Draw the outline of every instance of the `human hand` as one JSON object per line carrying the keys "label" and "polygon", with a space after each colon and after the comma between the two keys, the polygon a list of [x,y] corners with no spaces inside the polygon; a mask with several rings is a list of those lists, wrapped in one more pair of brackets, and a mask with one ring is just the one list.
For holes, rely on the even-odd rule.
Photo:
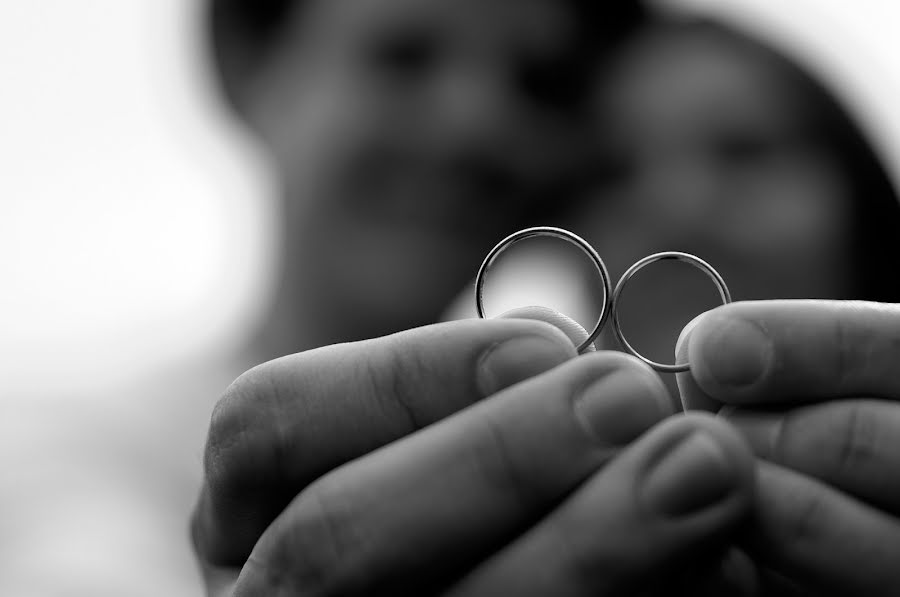
{"label": "human hand", "polygon": [[240,572],[233,595],[305,594],[613,595],[669,589],[691,568],[715,564],[752,499],[753,457],[730,427],[708,416],[677,417],[645,432],[672,412],[668,395],[656,375],[634,359],[618,353],[595,353],[576,358],[572,343],[551,325],[521,320],[467,321],[423,328],[372,341],[334,346],[287,357],[249,371],[230,388],[214,412],[205,458],[207,478],[194,520],[194,542],[207,567]]}
{"label": "human hand", "polygon": [[894,305],[857,302],[800,301],[769,301],[730,304],[703,315],[685,329],[677,349],[679,361],[690,360],[692,372],[679,375],[678,382],[686,408],[717,411],[744,434],[759,457],[766,461],[759,469],[755,522],[742,545],[755,562],[805,589],[832,595],[900,595],[900,442],[900,308]]}

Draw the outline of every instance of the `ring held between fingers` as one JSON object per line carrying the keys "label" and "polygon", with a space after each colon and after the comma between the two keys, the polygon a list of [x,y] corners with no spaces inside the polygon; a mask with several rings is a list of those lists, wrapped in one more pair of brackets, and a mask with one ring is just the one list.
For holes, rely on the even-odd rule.
{"label": "ring held between fingers", "polygon": [[779,404],[861,396],[889,399],[900,399],[900,379],[896,365],[900,357],[900,306],[856,301],[780,300],[736,303],[718,308],[704,315],[697,326],[690,332],[687,349],[694,379],[705,394],[717,401],[744,405]]}

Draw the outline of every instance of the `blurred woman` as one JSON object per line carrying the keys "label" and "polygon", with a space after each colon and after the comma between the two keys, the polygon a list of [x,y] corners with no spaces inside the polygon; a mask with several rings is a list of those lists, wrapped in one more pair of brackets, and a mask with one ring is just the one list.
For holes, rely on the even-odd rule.
{"label": "blurred woman", "polygon": [[[608,262],[615,280],[635,261],[656,251],[685,250],[706,259],[722,273],[737,300],[784,298],[850,298],[892,302],[900,301],[900,280],[888,272],[900,256],[900,206],[883,167],[855,124],[830,93],[783,55],[725,25],[706,20],[649,22],[617,54],[601,62],[593,99],[597,152],[589,166],[590,190],[568,220],[593,243]],[[714,287],[688,266],[668,262],[637,275],[622,304],[624,332],[643,353],[659,361],[671,362],[674,340],[684,324],[696,314],[718,303]]]}

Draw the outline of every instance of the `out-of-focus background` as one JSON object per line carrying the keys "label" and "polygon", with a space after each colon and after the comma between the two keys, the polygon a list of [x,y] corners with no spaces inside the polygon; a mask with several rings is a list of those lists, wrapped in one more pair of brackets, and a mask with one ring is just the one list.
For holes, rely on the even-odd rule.
{"label": "out-of-focus background", "polygon": [[201,36],[200,3],[179,1],[99,0],[76,2],[52,1],[34,4],[4,3],[0,8],[0,69],[3,73],[0,106],[0,155],[4,164],[0,178],[0,381],[3,396],[115,384],[163,361],[176,361],[240,333],[265,271],[265,178],[252,171],[253,159],[218,103]]}
{"label": "out-of-focus background", "polygon": [[[262,316],[275,281],[279,196],[260,150],[224,107],[210,66],[200,0],[46,0],[0,3],[0,471],[0,593],[14,595],[199,595],[202,591],[187,535],[187,517],[199,483],[203,434],[215,396],[247,363],[223,362],[243,344]],[[795,59],[848,108],[896,182],[900,178],[900,43],[900,4],[887,0],[657,0],[663,9],[713,15]],[[490,312],[534,302],[574,311],[543,291],[568,293],[571,281],[559,267],[559,279],[537,278],[506,295],[491,291]],[[448,308],[448,317],[472,310],[470,293]],[[735,244],[752,254],[768,241],[744,236]],[[787,162],[806,166],[804,151],[789,147]],[[724,235],[748,230],[741,219]],[[633,231],[629,229],[611,245],[617,250]],[[812,242],[811,261],[821,262]],[[800,182],[817,181],[801,172]],[[200,385],[188,386],[191,373]]]}
{"label": "out-of-focus background", "polygon": [[[98,390],[240,338],[250,326],[269,278],[270,180],[242,131],[223,112],[207,66],[198,3],[181,0],[49,0],[0,5],[0,288],[0,398],[77,389]],[[889,0],[670,0],[662,4],[721,15],[767,37],[826,81],[856,113],[895,175],[900,161],[900,40],[896,35],[900,5]]]}

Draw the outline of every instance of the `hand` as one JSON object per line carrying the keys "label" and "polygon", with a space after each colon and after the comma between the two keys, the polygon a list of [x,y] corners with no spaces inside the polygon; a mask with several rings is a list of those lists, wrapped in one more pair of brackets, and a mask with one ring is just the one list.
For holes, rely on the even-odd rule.
{"label": "hand", "polygon": [[618,353],[595,353],[576,358],[572,343],[550,325],[524,320],[468,321],[417,329],[378,340],[329,347],[280,359],[249,371],[230,388],[215,411],[205,455],[206,481],[193,525],[198,554],[209,568],[240,570],[234,596],[286,594],[321,595],[427,594],[466,595],[620,595],[672,586],[689,570],[715,564],[749,509],[753,493],[753,457],[731,427],[705,415],[673,418],[646,432],[673,411],[659,377],[634,359]]}
{"label": "hand", "polygon": [[743,546],[755,561],[802,587],[839,595],[900,595],[900,433],[900,307],[862,302],[775,301],[732,304],[705,314],[685,329],[677,349],[679,360],[689,359],[692,372],[680,375],[678,381],[685,407],[717,411],[741,430],[765,464],[759,468],[756,520]]}

